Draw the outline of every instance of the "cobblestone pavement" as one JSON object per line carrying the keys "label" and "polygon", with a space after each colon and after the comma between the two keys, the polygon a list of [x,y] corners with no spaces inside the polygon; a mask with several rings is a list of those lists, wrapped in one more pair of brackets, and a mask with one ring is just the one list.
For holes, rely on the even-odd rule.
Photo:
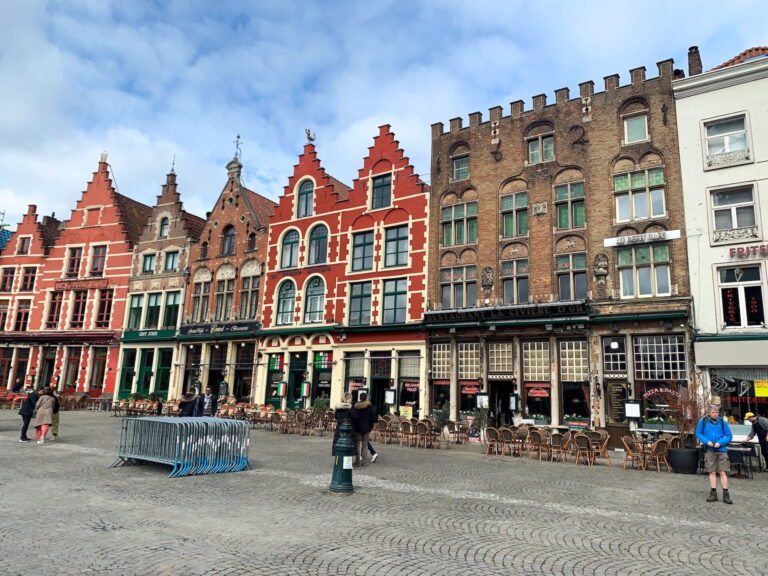
{"label": "cobblestone pavement", "polygon": [[237,473],[168,479],[169,468],[161,466],[107,467],[115,456],[120,420],[102,412],[62,412],[61,439],[43,446],[18,443],[19,415],[4,409],[0,413],[0,576],[180,575],[284,575],[475,574],[638,575],[765,574],[768,561],[768,542],[760,536],[768,508],[768,474],[757,474],[754,480],[732,480],[733,506],[706,503],[706,477],[622,470],[619,456],[612,466],[588,467],[515,458],[482,456],[477,445],[441,451],[381,445],[379,461],[354,473],[355,495],[334,496],[324,493],[331,479],[330,438],[282,436],[259,430],[252,432],[250,457],[253,470]]}

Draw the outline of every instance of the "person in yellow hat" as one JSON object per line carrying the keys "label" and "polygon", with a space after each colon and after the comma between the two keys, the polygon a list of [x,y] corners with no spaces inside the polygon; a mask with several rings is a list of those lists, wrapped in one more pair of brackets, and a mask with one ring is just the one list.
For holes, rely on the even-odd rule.
{"label": "person in yellow hat", "polygon": [[768,419],[763,417],[759,417],[755,414],[751,412],[745,413],[745,419],[749,421],[752,425],[752,430],[745,440],[750,441],[753,437],[757,436],[760,445],[763,458],[763,470],[768,471]]}

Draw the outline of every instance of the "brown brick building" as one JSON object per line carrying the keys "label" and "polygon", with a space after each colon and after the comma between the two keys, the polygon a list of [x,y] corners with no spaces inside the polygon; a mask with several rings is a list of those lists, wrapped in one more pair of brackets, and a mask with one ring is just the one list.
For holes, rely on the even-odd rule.
{"label": "brown brick building", "polygon": [[261,326],[262,278],[266,256],[267,226],[275,207],[274,202],[246,188],[241,181],[242,165],[237,157],[227,164],[228,180],[207,217],[207,221],[200,234],[200,241],[192,246],[190,253],[189,280],[183,319],[178,338],[181,345],[180,360],[183,371],[183,392],[194,383],[203,390],[208,385],[220,396],[234,396],[240,401],[250,400],[256,360],[256,338]]}
{"label": "brown brick building", "polygon": [[144,396],[152,392],[160,394],[163,398],[178,397],[181,377],[180,358],[176,338],[186,294],[189,271],[191,246],[197,243],[206,221],[185,211],[177,189],[176,174],[172,172],[168,175],[137,244],[134,249],[121,349],[118,395],[122,398],[136,392]]}
{"label": "brown brick building", "polygon": [[627,394],[639,397],[660,387],[681,385],[687,379],[687,327],[689,292],[674,100],[672,95],[673,61],[658,62],[658,77],[647,79],[645,67],[630,70],[630,83],[621,86],[618,74],[605,77],[605,91],[595,93],[593,81],[581,83],[579,96],[573,99],[566,87],[555,92],[555,103],[548,105],[546,95],[533,96],[533,110],[525,110],[522,101],[512,102],[510,115],[504,116],[501,107],[492,108],[486,122],[480,113],[469,114],[469,126],[454,118],[447,133],[441,122],[432,126],[432,195],[430,229],[429,309],[425,315],[429,343],[431,398],[434,405],[449,399],[453,411],[473,409],[486,393],[493,416],[549,419],[554,424],[580,419],[596,424],[624,422],[623,401]]}

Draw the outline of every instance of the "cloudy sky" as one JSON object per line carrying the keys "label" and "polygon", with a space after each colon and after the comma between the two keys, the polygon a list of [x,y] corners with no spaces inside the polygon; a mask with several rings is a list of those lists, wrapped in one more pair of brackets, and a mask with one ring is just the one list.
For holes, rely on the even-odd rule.
{"label": "cloudy sky", "polygon": [[204,216],[223,186],[236,135],[241,135],[245,183],[252,189],[274,199],[281,193],[306,140],[305,128],[312,128],[322,163],[333,176],[351,185],[379,125],[390,123],[418,173],[429,182],[430,125],[474,112],[501,105],[508,115],[510,102],[522,98],[530,108],[531,96],[564,87],[578,95],[578,83],[592,79],[601,90],[603,77],[617,72],[626,84],[630,68],[647,66],[649,78],[656,75],[656,62],[673,57],[676,67],[687,69],[687,47],[699,45],[706,70],[752,46],[768,44],[768,4],[763,0],[590,1],[328,0],[217,0],[155,1],[143,0],[4,0],[0,7],[0,209],[14,229],[28,203],[38,204],[38,212],[66,219],[97,166],[100,151],[107,151],[118,191],[152,205],[174,160],[183,199],[188,210]]}

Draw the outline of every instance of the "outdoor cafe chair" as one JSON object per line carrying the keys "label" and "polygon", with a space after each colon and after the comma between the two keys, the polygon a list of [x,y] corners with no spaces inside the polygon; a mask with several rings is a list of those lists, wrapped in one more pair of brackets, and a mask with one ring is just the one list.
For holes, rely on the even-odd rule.
{"label": "outdoor cafe chair", "polygon": [[529,447],[528,453],[529,457],[533,454],[538,455],[538,460],[544,459],[549,460],[550,457],[549,446],[548,442],[543,433],[539,430],[530,430],[528,439]]}
{"label": "outdoor cafe chair", "polygon": [[612,464],[610,457],[608,446],[610,439],[610,435],[606,434],[603,438],[599,445],[595,450],[597,458],[605,458],[609,466],[613,465]]}
{"label": "outdoor cafe chair", "polygon": [[595,461],[595,454],[591,439],[583,433],[575,434],[574,441],[576,448],[576,464],[580,463],[583,459],[585,464],[592,466]]}
{"label": "outdoor cafe chair", "polygon": [[416,425],[416,447],[423,444],[424,448],[432,448],[432,436],[431,427],[429,423],[425,421],[419,421]]}
{"label": "outdoor cafe chair", "polygon": [[485,430],[486,442],[486,446],[484,454],[489,455],[493,449],[494,454],[498,455],[500,453],[501,445],[499,437],[499,433],[497,429],[489,426]]}
{"label": "outdoor cafe chair", "polygon": [[567,444],[568,440],[561,434],[555,431],[550,438],[550,461],[558,461],[567,462],[568,448]]}
{"label": "outdoor cafe chair", "polygon": [[399,431],[400,437],[400,446],[406,445],[407,446],[413,446],[416,439],[416,431],[412,429],[411,423],[408,419],[404,421],[400,422],[400,427]]}
{"label": "outdoor cafe chair", "polygon": [[514,456],[516,452],[519,457],[519,452],[517,449],[517,436],[512,430],[506,427],[502,427],[499,431],[501,443],[501,447],[502,455],[508,452],[510,456]]}
{"label": "outdoor cafe chair", "polygon": [[624,449],[624,462],[623,467],[625,470],[628,461],[633,469],[636,462],[642,470],[644,467],[644,455],[642,451],[642,447],[639,447],[631,436],[627,435],[621,437],[621,441]]}
{"label": "outdoor cafe chair", "polygon": [[661,465],[663,464],[666,468],[667,472],[671,472],[668,460],[668,441],[659,438],[652,446],[649,452],[646,454],[643,465],[643,470],[645,471],[650,463],[656,465],[657,471],[661,471]]}

